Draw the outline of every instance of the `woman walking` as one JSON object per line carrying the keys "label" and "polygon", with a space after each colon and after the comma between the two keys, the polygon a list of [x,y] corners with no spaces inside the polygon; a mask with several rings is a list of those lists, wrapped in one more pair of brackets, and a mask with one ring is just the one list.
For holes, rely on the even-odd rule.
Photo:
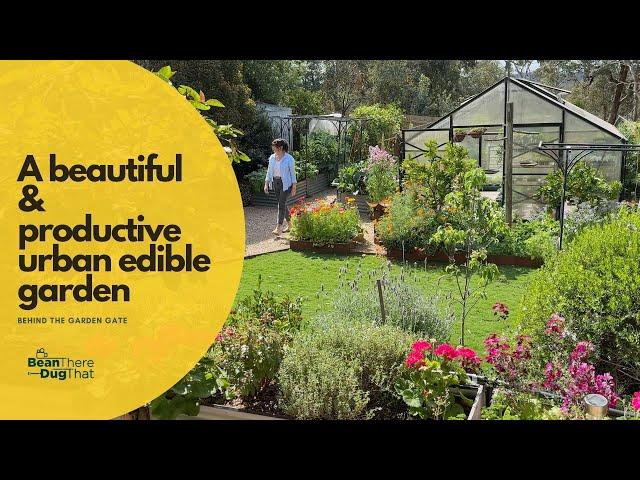
{"label": "woman walking", "polygon": [[295,196],[296,192],[296,177],[295,172],[294,159],[288,152],[289,147],[286,140],[281,138],[273,140],[272,145],[273,154],[269,158],[267,174],[265,180],[264,191],[267,195],[271,187],[274,191],[278,200],[278,209],[277,224],[273,233],[278,237],[284,232],[289,231],[290,213],[285,203],[290,195]]}

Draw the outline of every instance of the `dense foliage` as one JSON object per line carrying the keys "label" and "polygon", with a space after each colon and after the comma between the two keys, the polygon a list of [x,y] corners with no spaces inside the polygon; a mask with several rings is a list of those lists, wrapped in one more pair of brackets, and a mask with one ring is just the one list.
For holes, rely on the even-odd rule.
{"label": "dense foliage", "polygon": [[297,240],[310,241],[318,245],[331,245],[337,243],[347,243],[354,240],[361,232],[359,213],[349,200],[346,205],[335,203],[328,203],[324,201],[313,205],[301,204],[295,206],[291,211],[292,218],[291,223],[291,238]]}
{"label": "dense foliage", "polygon": [[298,419],[349,419],[398,418],[403,412],[402,404],[395,394],[394,385],[400,374],[405,353],[411,343],[411,336],[391,325],[378,325],[340,320],[320,319],[307,331],[297,336],[285,355],[278,375],[278,379],[282,394],[282,409],[286,414]]}
{"label": "dense foliage", "polygon": [[240,301],[236,309],[232,311],[221,333],[205,355],[183,379],[162,395],[151,402],[151,408],[153,416],[160,419],[173,419],[180,415],[198,415],[201,400],[215,395],[221,395],[228,399],[255,396],[272,382],[277,372],[284,354],[285,348],[302,326],[301,305],[300,299],[291,299],[286,296],[277,299],[272,292],[262,290],[259,285],[253,294]]}
{"label": "dense foliage", "polygon": [[539,336],[543,334],[547,320],[554,312],[560,313],[566,320],[567,328],[580,338],[594,343],[595,365],[610,368],[618,381],[625,384],[637,384],[640,374],[640,213],[625,208],[605,222],[586,227],[560,254],[538,271],[524,297],[520,313],[520,320],[527,331]]}
{"label": "dense foliage", "polygon": [[[621,184],[618,180],[610,183],[598,176],[598,172],[594,167],[580,160],[571,170],[567,179],[567,188],[565,200],[580,203],[587,202],[595,206],[606,200],[612,200],[617,198],[621,190]],[[563,176],[560,169],[548,174],[539,190],[534,196],[546,204],[549,209],[556,209],[560,207],[562,196]]]}

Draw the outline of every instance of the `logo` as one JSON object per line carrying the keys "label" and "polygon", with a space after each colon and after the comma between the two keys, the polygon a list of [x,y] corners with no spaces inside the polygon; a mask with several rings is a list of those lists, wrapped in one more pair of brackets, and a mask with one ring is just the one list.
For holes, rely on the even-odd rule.
{"label": "logo", "polygon": [[93,359],[74,359],[67,357],[50,357],[44,348],[37,348],[35,356],[27,358],[28,375],[38,376],[40,379],[65,381],[70,380],[86,380],[95,378],[95,373],[94,369],[95,363]]}

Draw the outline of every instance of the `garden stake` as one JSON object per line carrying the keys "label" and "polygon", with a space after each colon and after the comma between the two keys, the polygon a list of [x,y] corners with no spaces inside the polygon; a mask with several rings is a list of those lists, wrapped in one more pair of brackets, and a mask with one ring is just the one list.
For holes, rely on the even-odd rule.
{"label": "garden stake", "polygon": [[384,302],[383,297],[381,280],[379,279],[376,281],[378,290],[380,304],[381,314],[381,319],[383,324],[385,324],[386,323],[385,318],[385,313]]}

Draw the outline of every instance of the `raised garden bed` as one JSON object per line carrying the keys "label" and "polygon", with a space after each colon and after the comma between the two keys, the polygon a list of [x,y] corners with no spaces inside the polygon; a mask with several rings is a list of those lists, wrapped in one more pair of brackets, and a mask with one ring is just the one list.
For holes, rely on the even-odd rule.
{"label": "raised garden bed", "polygon": [[315,253],[333,253],[346,254],[353,253],[356,246],[357,246],[357,242],[354,241],[346,243],[337,243],[330,245],[317,245],[310,241],[296,240],[290,240],[290,249],[296,251],[309,251]]}
{"label": "raised garden bed", "polygon": [[[201,406],[199,414],[195,417],[183,415],[177,418],[180,420],[248,420],[254,421],[271,420],[287,420],[283,417],[260,415],[247,412],[240,408],[223,405],[212,405],[210,406]],[[479,386],[466,386],[459,389],[468,395],[470,393],[474,395],[474,401],[466,420],[481,420],[481,412],[486,403],[485,387],[481,385]]]}
{"label": "raised garden bed", "polygon": [[[392,259],[401,260],[403,259],[410,262],[428,261],[441,262],[449,262],[449,258],[444,252],[440,251],[433,254],[428,254],[425,250],[416,248],[412,250],[405,250],[404,255],[402,249],[387,249],[387,256]],[[523,266],[526,267],[537,268],[542,265],[542,261],[538,259],[533,259],[526,257],[522,257],[511,255],[504,255],[491,254],[487,255],[487,262],[499,265]],[[461,264],[465,262],[466,256],[462,253],[457,253],[454,258],[457,264]]]}
{"label": "raised garden bed", "polygon": [[212,406],[201,406],[199,414],[196,416],[191,416],[183,415],[177,418],[183,420],[259,420],[283,420],[283,418],[253,414],[253,413],[244,412],[242,409],[238,408],[220,405],[214,405]]}

